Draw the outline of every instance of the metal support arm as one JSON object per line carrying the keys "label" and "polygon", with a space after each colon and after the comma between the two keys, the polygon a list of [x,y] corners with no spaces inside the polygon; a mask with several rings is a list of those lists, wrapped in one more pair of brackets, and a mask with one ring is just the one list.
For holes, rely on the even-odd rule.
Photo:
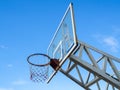
{"label": "metal support arm", "polygon": [[[87,44],[80,41],[78,41],[78,46],[77,48],[74,52],[62,66],[60,70],[62,73],[75,82],[85,89],[88,90],[93,90],[93,86],[96,86],[98,89],[95,90],[119,90],[120,88],[120,74],[118,69],[120,69],[120,59],[117,58],[104,52],[93,47]],[[105,86],[106,84],[106,88]]]}

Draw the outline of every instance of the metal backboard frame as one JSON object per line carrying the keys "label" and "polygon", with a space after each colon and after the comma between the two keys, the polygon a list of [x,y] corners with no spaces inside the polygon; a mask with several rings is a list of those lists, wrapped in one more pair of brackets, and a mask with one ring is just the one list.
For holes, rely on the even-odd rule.
{"label": "metal backboard frame", "polygon": [[[50,57],[59,59],[60,63],[60,66],[59,64],[60,68],[63,64],[72,53],[75,49],[77,46],[77,39],[76,30],[74,18],[73,8],[73,4],[71,2],[67,9],[57,29],[51,41],[49,46],[48,47],[47,52]],[[57,72],[59,70],[53,70],[51,71],[52,68],[50,68],[49,71],[51,75],[48,76],[50,76],[47,82],[48,84],[49,82]]]}

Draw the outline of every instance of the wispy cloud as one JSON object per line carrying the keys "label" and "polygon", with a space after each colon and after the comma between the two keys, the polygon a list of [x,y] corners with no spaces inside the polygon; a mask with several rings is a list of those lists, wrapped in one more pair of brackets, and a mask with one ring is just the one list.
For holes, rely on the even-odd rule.
{"label": "wispy cloud", "polygon": [[23,80],[15,80],[17,81],[13,81],[12,84],[15,85],[23,85],[27,84],[27,81]]}
{"label": "wispy cloud", "polygon": [[107,46],[111,48],[110,49],[114,52],[118,52],[117,51],[119,47],[119,43],[118,40],[114,37],[110,37],[112,36],[108,37],[107,37],[103,39],[103,43]]}
{"label": "wispy cloud", "polygon": [[7,66],[8,68],[12,68],[14,66],[12,64],[8,64]]}
{"label": "wispy cloud", "polygon": [[12,88],[0,88],[0,90],[15,90]]}
{"label": "wispy cloud", "polygon": [[4,49],[8,48],[8,47],[4,45],[0,45],[1,50],[2,49]]}
{"label": "wispy cloud", "polygon": [[101,44],[108,48],[110,51],[114,52],[118,52],[118,50],[120,47],[119,48],[120,45],[119,40],[114,36],[108,36],[97,34],[95,35],[93,35],[96,40]]}

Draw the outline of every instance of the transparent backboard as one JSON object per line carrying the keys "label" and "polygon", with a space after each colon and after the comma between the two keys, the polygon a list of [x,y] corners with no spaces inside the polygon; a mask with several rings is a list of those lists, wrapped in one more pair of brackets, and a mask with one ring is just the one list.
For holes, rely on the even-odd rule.
{"label": "transparent backboard", "polygon": [[[60,63],[60,68],[62,65],[65,61],[71,54],[75,49],[77,45],[77,42],[76,31],[74,19],[73,8],[72,4],[71,2],[65,13],[56,31],[52,40],[51,41],[47,51],[49,56],[52,58],[54,58],[59,59]],[[49,71],[51,75],[50,76],[47,82],[49,82],[53,77],[56,73],[58,71],[54,71],[51,67],[49,70]]]}

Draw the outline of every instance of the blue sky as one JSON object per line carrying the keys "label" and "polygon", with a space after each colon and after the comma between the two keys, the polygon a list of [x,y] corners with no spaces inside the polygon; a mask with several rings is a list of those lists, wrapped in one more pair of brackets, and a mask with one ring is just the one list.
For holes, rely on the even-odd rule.
{"label": "blue sky", "polygon": [[1,0],[0,3],[0,62],[1,60],[0,67],[0,90],[55,90],[62,90],[66,88],[69,90],[77,90],[82,88],[75,83],[59,72],[52,80],[49,84],[40,84],[34,83],[29,80],[29,67],[27,63],[26,59],[29,54],[37,52],[41,52],[45,53],[47,52],[47,48],[53,35],[57,28],[64,13],[70,2],[73,2],[74,8],[75,18],[76,24],[76,28],[78,39],[98,48],[108,53],[120,58],[119,53],[120,55],[120,1],[118,0],[57,0],[59,1],[51,0]]}

